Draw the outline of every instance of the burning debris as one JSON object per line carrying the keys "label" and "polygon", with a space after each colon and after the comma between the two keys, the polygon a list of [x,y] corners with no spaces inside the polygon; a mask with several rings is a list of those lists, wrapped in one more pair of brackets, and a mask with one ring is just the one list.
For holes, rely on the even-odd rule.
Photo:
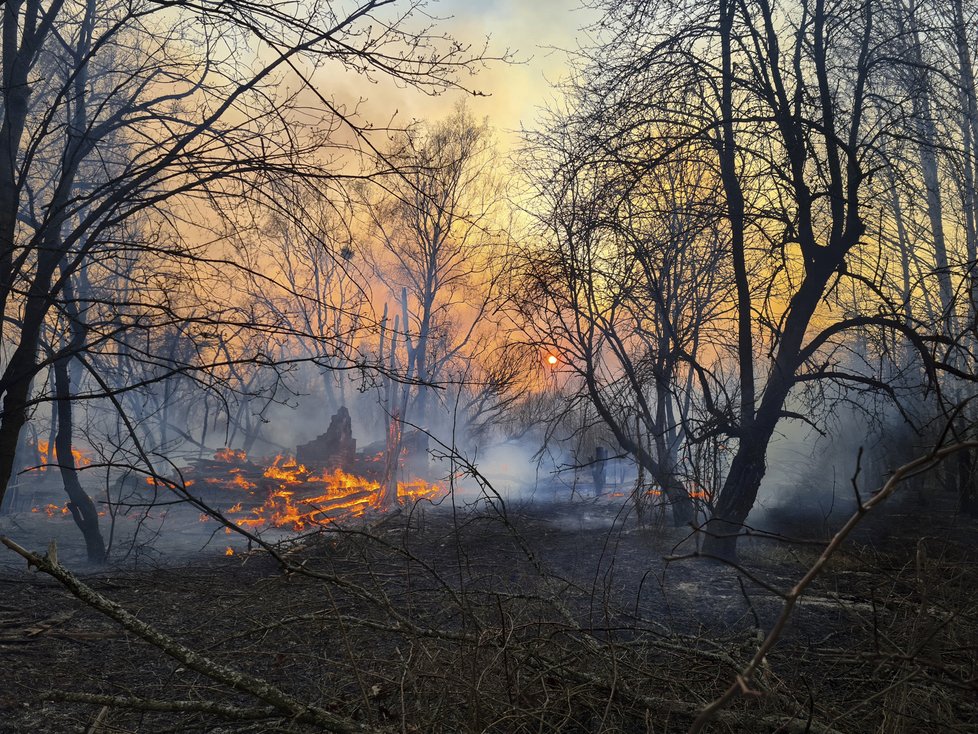
{"label": "burning debris", "polygon": [[[186,484],[199,497],[240,526],[254,529],[271,527],[299,531],[343,519],[359,517],[370,509],[380,509],[386,458],[383,453],[370,450],[357,453],[349,413],[344,406],[332,418],[326,433],[311,442],[298,446],[296,457],[279,454],[269,461],[254,462],[242,451],[225,448],[216,452],[213,459],[198,460],[184,472]],[[445,490],[442,485],[419,478],[397,483],[397,497],[401,502],[425,498],[434,499],[443,496]],[[406,451],[402,451],[398,463],[404,464]]]}
{"label": "burning debris", "polygon": [[[214,461],[202,461],[187,472],[187,485],[193,487],[195,493],[241,527],[258,528],[272,527],[300,531],[341,519],[362,516],[367,510],[378,507],[378,499],[382,486],[379,480],[337,469],[310,469],[292,457],[279,455],[265,468],[247,460],[229,465],[224,463],[225,471],[219,475],[213,472]],[[401,501],[425,498],[439,498],[445,491],[439,484],[417,479],[398,483],[398,497]]]}
{"label": "burning debris", "polygon": [[[290,456],[277,455],[267,467],[245,459],[233,462],[206,460],[199,462],[185,473],[186,483],[199,496],[242,527],[257,528],[274,527],[299,531],[343,518],[358,517],[376,505],[382,483],[377,479],[347,472],[341,469],[311,469]],[[398,483],[398,497],[403,499],[440,496],[443,490],[439,485],[420,480]],[[223,471],[216,473],[214,464],[220,464]]]}
{"label": "burning debris", "polygon": [[[254,530],[274,528],[292,531],[301,531],[326,524],[363,516],[370,509],[384,510],[381,502],[386,456],[373,445],[358,454],[352,432],[350,413],[342,407],[332,418],[326,433],[311,442],[298,446],[296,457],[280,454],[270,458],[252,459],[241,449],[221,448],[210,458],[198,459],[181,471],[184,484],[191,493],[240,527]],[[445,487],[418,477],[397,483],[397,500],[404,502],[425,498],[436,499],[444,495]],[[68,506],[52,502],[60,491],[51,486],[50,497],[35,495],[30,511],[54,518],[70,514]],[[143,486],[166,490],[172,483],[147,477]],[[81,451],[75,451],[77,466],[89,466],[93,461]],[[43,458],[50,447],[40,440],[35,448]],[[397,461],[402,472],[406,466],[406,447]],[[198,517],[201,522],[212,522],[211,516],[204,512]],[[33,471],[44,472],[48,465],[43,461]]]}

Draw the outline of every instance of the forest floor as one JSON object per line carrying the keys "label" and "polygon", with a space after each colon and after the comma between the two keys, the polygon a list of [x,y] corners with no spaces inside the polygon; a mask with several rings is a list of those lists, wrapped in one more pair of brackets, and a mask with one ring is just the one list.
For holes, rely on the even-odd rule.
{"label": "forest floor", "polygon": [[[634,523],[623,497],[474,505],[463,509],[422,505],[368,526],[328,532],[284,550],[289,563],[311,573],[287,572],[264,550],[224,557],[223,545],[155,562],[85,570],[64,539],[61,560],[92,588],[163,632],[216,662],[261,678],[303,701],[378,732],[685,732],[698,711],[731,683],[776,619],[783,602],[774,592],[788,590],[815,560],[823,545],[754,539],[742,543],[740,568],[699,560],[666,560],[695,549],[687,530]],[[868,519],[797,606],[787,630],[750,685],[711,725],[710,732],[973,732],[978,730],[978,522],[953,514],[953,497],[907,494]],[[291,719],[169,657],[73,597],[49,576],[27,570],[17,556],[3,548],[0,557],[0,732],[275,732],[324,730]],[[828,525],[783,517],[779,531],[787,535],[822,535]],[[0,534],[12,534],[41,518],[0,517]]]}

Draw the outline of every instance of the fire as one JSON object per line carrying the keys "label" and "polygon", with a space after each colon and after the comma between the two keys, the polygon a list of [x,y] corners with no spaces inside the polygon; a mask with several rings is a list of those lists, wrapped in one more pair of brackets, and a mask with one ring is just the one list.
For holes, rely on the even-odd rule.
{"label": "fire", "polygon": [[302,481],[301,476],[308,473],[307,468],[303,465],[297,463],[295,457],[284,457],[280,454],[274,458],[272,466],[268,467],[263,474],[264,477],[287,482],[295,482]]}
{"label": "fire", "polygon": [[443,494],[442,488],[436,485],[420,480],[415,480],[408,482],[399,482],[397,486],[398,496],[400,500],[414,500],[433,497]]}
{"label": "fire", "polygon": [[[232,492],[236,494],[235,503],[222,514],[241,528],[258,529],[275,528],[300,531],[345,519],[359,517],[377,506],[382,490],[381,479],[347,472],[340,469],[312,469],[300,463],[292,456],[279,454],[264,467],[249,460],[243,451],[223,449],[215,453],[215,462],[237,465],[222,469],[210,463],[205,471],[221,473],[202,477],[200,484],[211,491]],[[416,479],[398,484],[398,498],[404,502],[443,496],[445,489],[439,484]],[[368,462],[365,473],[375,471],[369,465],[377,462]],[[201,521],[210,521],[208,515],[201,515]]]}
{"label": "fire", "polygon": [[[690,489],[686,491],[691,499],[709,500],[711,498],[709,493],[704,488],[698,488],[696,489]],[[655,497],[659,497],[663,495],[663,491],[658,488],[651,488],[646,491],[646,496]]]}
{"label": "fire", "polygon": [[215,452],[214,458],[218,461],[222,461],[228,463],[243,463],[247,461],[246,451],[227,448],[223,448]]}
{"label": "fire", "polygon": [[[332,522],[341,518],[359,517],[376,505],[382,489],[379,481],[348,473],[338,469],[298,479],[305,467],[277,459],[275,464],[264,473],[266,477],[280,475],[286,476],[285,482],[269,493],[263,504],[243,513],[240,503],[226,513],[238,526],[251,528],[274,527],[299,531]],[[398,496],[403,501],[440,496],[444,492],[442,486],[420,480],[398,483]]]}
{"label": "fire", "polygon": [[[53,518],[57,516],[66,516],[70,514],[69,503],[62,505],[51,503],[41,506],[35,506],[31,508],[30,512],[35,513],[43,513],[49,518]],[[101,510],[96,512],[98,517],[105,517],[108,511]]]}
{"label": "fire", "polygon": [[54,517],[59,514],[62,515],[67,515],[70,511],[66,503],[63,507],[56,504],[50,503],[42,507],[32,507],[30,512],[35,513],[44,512],[47,517],[50,518]]}
{"label": "fire", "polygon": [[231,481],[231,485],[232,484],[242,489],[248,490],[256,488],[256,484],[247,480],[242,476],[237,473]]}
{"label": "fire", "polygon": [[[44,463],[56,463],[50,442],[43,439],[37,439],[36,448]],[[71,451],[74,461],[76,467],[88,466],[92,464],[92,459],[84,452],[74,447]],[[37,469],[39,471],[45,471],[48,467],[42,466]]]}
{"label": "fire", "polygon": [[232,547],[228,546],[225,551],[225,556],[233,556],[236,554],[235,553]]}

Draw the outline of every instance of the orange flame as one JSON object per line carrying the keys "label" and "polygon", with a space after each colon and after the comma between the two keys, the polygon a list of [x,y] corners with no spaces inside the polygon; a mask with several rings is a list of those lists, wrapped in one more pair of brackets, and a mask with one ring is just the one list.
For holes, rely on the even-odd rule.
{"label": "orange flame", "polygon": [[[36,444],[36,448],[41,456],[44,463],[56,463],[56,459],[53,454],[51,445],[49,441],[39,438]],[[92,459],[84,452],[76,448],[72,448],[71,452],[74,459],[75,466],[78,467],[88,466],[92,464]],[[39,467],[37,471],[43,471],[48,467]]]}
{"label": "orange flame", "polygon": [[[687,490],[688,496],[692,499],[710,500],[710,495],[705,489],[700,488],[696,489]],[[661,496],[664,494],[662,490],[658,488],[651,488],[646,491],[646,496],[657,497]]]}
{"label": "orange flame", "polygon": [[67,503],[63,506],[51,503],[41,507],[36,506],[31,508],[31,513],[37,513],[44,512],[47,517],[51,518],[59,514],[62,515],[67,515],[70,511],[68,508]]}
{"label": "orange flame", "polygon": [[254,483],[249,481],[239,474],[236,474],[230,483],[233,485],[242,489],[248,490],[256,488],[257,485]]}
{"label": "orange flame", "polygon": [[[182,486],[189,486],[196,482],[206,493],[215,490],[236,493],[232,506],[224,512],[224,516],[242,528],[276,528],[299,531],[345,519],[360,517],[372,508],[379,508],[380,499],[383,494],[381,481],[377,478],[356,475],[342,470],[310,469],[291,456],[278,455],[263,469],[248,461],[244,451],[226,448],[215,452],[215,459],[228,465],[223,470],[223,475],[213,475],[214,465],[203,469],[209,473],[186,480]],[[402,503],[424,498],[438,499],[448,491],[443,484],[414,479],[397,484],[397,497]],[[162,477],[146,476],[144,480],[146,487],[177,489],[181,482]],[[31,508],[34,513],[44,512],[48,517],[70,514],[67,505],[48,504]],[[385,459],[382,453],[364,461],[375,465]],[[200,513],[199,522],[210,522],[213,518],[206,513]],[[47,442],[39,442],[38,449],[43,450],[50,448]],[[78,463],[91,463],[84,456]],[[232,529],[225,527],[224,532],[231,535]],[[200,469],[189,469],[190,474]]]}
{"label": "orange flame", "polygon": [[216,451],[214,455],[214,460],[230,463],[243,463],[247,461],[246,451],[227,448],[223,448]]}
{"label": "orange flame", "polygon": [[[259,506],[247,510],[240,501],[226,511],[225,515],[242,528],[266,528],[271,527],[300,531],[332,522],[342,518],[360,517],[378,502],[382,487],[379,481],[337,470],[324,470],[316,474],[309,474],[308,469],[291,458],[278,457],[264,472],[264,477],[278,480],[278,487],[269,490],[264,500]],[[444,494],[444,487],[420,480],[398,483],[398,498],[404,501],[438,497]],[[225,486],[247,489],[238,481],[241,477],[236,476],[226,481]]]}
{"label": "orange flame", "polygon": [[264,477],[287,482],[297,482],[302,481],[301,476],[308,473],[307,468],[303,465],[297,463],[294,457],[284,457],[280,454],[274,458],[272,466],[268,467],[263,474]]}

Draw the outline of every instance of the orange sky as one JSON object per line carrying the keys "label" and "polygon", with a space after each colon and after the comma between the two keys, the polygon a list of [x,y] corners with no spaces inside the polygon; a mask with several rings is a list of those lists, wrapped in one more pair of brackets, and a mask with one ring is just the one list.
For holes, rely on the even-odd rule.
{"label": "orange sky", "polygon": [[522,64],[494,64],[467,83],[490,96],[473,97],[456,92],[433,98],[386,83],[364,85],[355,79],[344,80],[343,96],[360,96],[368,99],[362,110],[373,123],[383,123],[396,108],[399,120],[406,122],[412,119],[438,119],[446,116],[460,99],[466,98],[475,117],[487,116],[492,126],[497,129],[500,142],[505,149],[514,141],[510,131],[533,126],[539,108],[553,97],[552,84],[567,73],[565,49],[574,50],[584,35],[578,30],[596,17],[593,12],[582,9],[579,0],[442,0],[426,7],[431,16],[442,18],[439,27],[459,40],[479,47],[489,37],[491,55],[500,55],[508,49]]}

